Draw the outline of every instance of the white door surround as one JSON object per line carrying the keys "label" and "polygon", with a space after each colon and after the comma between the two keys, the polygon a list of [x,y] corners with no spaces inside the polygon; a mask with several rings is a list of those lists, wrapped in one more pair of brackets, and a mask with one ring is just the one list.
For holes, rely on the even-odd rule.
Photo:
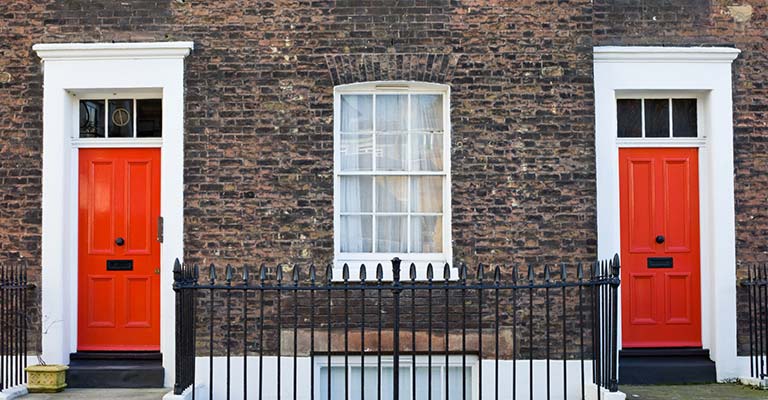
{"label": "white door surround", "polygon": [[[740,53],[739,49],[714,47],[594,47],[595,128],[598,254],[601,259],[620,251],[618,151],[620,147],[699,147],[700,192],[702,339],[704,348],[710,349],[712,359],[716,362],[718,380],[742,376],[747,363],[737,356],[735,246],[735,216],[733,162],[733,125],[731,63]],[[641,97],[648,94],[653,95],[696,97],[700,101],[699,138],[627,139],[617,139],[616,99],[629,96]]]}
{"label": "white door surround", "polygon": [[[183,160],[184,60],[193,47],[193,42],[159,42],[155,43],[94,43],[36,44],[33,49],[42,60],[44,73],[43,112],[42,229],[42,355],[46,362],[68,364],[70,354],[77,349],[77,228],[78,148],[83,147],[161,147],[161,214],[164,219],[164,241],[161,246],[161,323],[160,330],[166,386],[171,386],[174,375],[175,335],[175,308],[172,271],[174,259],[183,256]],[[163,136],[161,140],[79,140],[77,128],[78,98],[95,94],[150,95],[162,98],[162,116]]]}

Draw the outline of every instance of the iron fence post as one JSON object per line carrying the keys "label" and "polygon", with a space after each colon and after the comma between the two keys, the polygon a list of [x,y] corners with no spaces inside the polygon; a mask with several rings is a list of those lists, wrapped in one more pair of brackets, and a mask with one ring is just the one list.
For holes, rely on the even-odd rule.
{"label": "iron fence post", "polygon": [[394,310],[393,333],[393,400],[399,400],[399,334],[400,328],[399,324],[400,316],[400,282],[401,260],[396,257],[392,259],[393,275],[393,292]]}

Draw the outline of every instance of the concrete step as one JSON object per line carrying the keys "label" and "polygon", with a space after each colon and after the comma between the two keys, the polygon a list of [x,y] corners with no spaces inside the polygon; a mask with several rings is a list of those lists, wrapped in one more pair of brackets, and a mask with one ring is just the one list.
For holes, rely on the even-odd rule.
{"label": "concrete step", "polygon": [[716,364],[710,360],[709,351],[705,349],[673,348],[659,348],[657,349],[627,349],[619,351],[619,382],[624,385],[673,384],[716,383]]}
{"label": "concrete step", "polygon": [[164,383],[164,369],[162,365],[162,355],[158,352],[79,352],[70,355],[70,362],[67,374],[67,383],[69,388],[162,388]]}

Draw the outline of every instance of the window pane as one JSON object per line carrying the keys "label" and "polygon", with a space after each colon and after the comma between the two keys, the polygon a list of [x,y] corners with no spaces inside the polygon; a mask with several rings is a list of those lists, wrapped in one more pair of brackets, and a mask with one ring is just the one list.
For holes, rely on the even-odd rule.
{"label": "window pane", "polygon": [[426,176],[424,177],[412,177],[411,182],[411,212],[417,212],[442,213],[442,184],[443,178],[439,176]]}
{"label": "window pane", "polygon": [[669,99],[645,99],[645,137],[670,137],[669,126]]}
{"label": "window pane", "polygon": [[443,168],[443,134],[413,134],[411,137],[411,153],[412,157],[411,166],[412,170],[417,171],[441,171]]}
{"label": "window pane", "polygon": [[376,216],[376,232],[377,236],[376,243],[376,252],[407,252],[407,217],[403,216]]}
{"label": "window pane", "polygon": [[[417,384],[416,389],[416,400],[430,400],[429,395],[429,380],[428,367],[416,367],[416,380]],[[444,382],[441,376],[441,367],[433,367],[431,371],[432,385],[432,399],[441,399]]]}
{"label": "window pane", "polygon": [[406,120],[407,114],[407,95],[378,95],[376,98],[376,131],[403,131],[407,129],[407,124]]}
{"label": "window pane", "polygon": [[351,135],[345,134],[341,136],[340,153],[341,171],[372,171],[372,162],[373,144],[372,135]]}
{"label": "window pane", "polygon": [[[345,378],[344,367],[331,367],[331,396],[330,400],[343,400],[345,397]],[[326,366],[320,368],[320,377],[319,381],[321,382],[320,399],[323,400],[328,400],[328,367]]]}
{"label": "window pane", "polygon": [[[365,386],[364,391],[365,399],[378,399],[378,367],[364,367],[365,379]],[[363,367],[354,366],[350,368],[351,372],[350,376],[351,380],[351,385],[353,389],[350,393],[350,398],[353,400],[361,400],[360,392],[361,384],[361,371]],[[391,387],[391,382],[383,381],[382,384],[383,388]],[[327,385],[327,380],[324,384]]]}
{"label": "window pane", "polygon": [[443,131],[442,95],[413,95],[411,98],[411,130],[434,131]]}
{"label": "window pane", "polygon": [[407,182],[407,178],[402,176],[376,176],[376,212],[406,212]]}
{"label": "window pane", "polygon": [[424,253],[435,253],[442,252],[442,217],[436,216],[413,216],[411,222],[411,252]]}
{"label": "window pane", "polygon": [[137,115],[137,137],[162,137],[162,99],[136,99]]}
{"label": "window pane", "polygon": [[371,212],[373,203],[372,192],[372,184],[373,178],[364,176],[344,176],[340,178],[341,188],[340,187],[341,204],[341,212]]}
{"label": "window pane", "polygon": [[118,100],[109,100],[108,137],[133,137],[133,100],[129,99],[122,99]]}
{"label": "window pane", "polygon": [[81,100],[79,108],[79,138],[86,138],[105,137],[105,127],[104,123],[105,113],[105,100]]}
{"label": "window pane", "polygon": [[376,169],[382,171],[406,171],[406,135],[401,135],[385,134],[376,136]]}
{"label": "window pane", "polygon": [[372,216],[340,216],[341,234],[340,242],[341,252],[347,253],[352,252],[372,252]]}
{"label": "window pane", "polygon": [[625,138],[633,137],[638,138],[642,136],[642,124],[641,99],[618,99],[617,103],[618,137]]}
{"label": "window pane", "polygon": [[454,399],[462,398],[462,389],[464,386],[462,380],[466,380],[466,398],[471,398],[472,385],[471,382],[471,368],[466,368],[462,377],[462,367],[448,367],[449,381],[449,398]]}
{"label": "window pane", "polygon": [[[391,400],[394,398],[392,389],[393,387],[394,368],[390,366],[388,367],[382,367],[382,400]],[[399,399],[410,399],[410,370],[404,366],[399,369]],[[369,399],[370,400],[377,399],[376,397]]]}
{"label": "window pane", "polygon": [[673,99],[673,137],[697,137],[697,99]]}
{"label": "window pane", "polygon": [[341,131],[346,132],[369,131],[373,130],[372,117],[373,110],[372,95],[343,95],[341,98]]}

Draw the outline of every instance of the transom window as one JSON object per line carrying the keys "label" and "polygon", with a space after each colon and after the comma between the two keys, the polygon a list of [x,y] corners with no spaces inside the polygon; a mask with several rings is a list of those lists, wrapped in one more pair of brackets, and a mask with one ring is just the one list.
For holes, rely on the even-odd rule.
{"label": "transom window", "polygon": [[[366,255],[429,254],[441,254],[433,260],[445,262],[448,225],[446,209],[448,202],[447,184],[448,168],[448,124],[447,90],[419,90],[408,87],[393,90],[368,85],[366,89],[337,91],[336,102],[336,226],[337,254],[343,259],[365,259]],[[381,257],[380,261],[388,261],[388,257]]]}
{"label": "transom window", "polygon": [[162,99],[136,99],[87,99],[79,101],[79,138],[157,138],[162,137]]}
{"label": "transom window", "polygon": [[697,121],[697,98],[627,98],[617,100],[618,138],[698,138]]}

